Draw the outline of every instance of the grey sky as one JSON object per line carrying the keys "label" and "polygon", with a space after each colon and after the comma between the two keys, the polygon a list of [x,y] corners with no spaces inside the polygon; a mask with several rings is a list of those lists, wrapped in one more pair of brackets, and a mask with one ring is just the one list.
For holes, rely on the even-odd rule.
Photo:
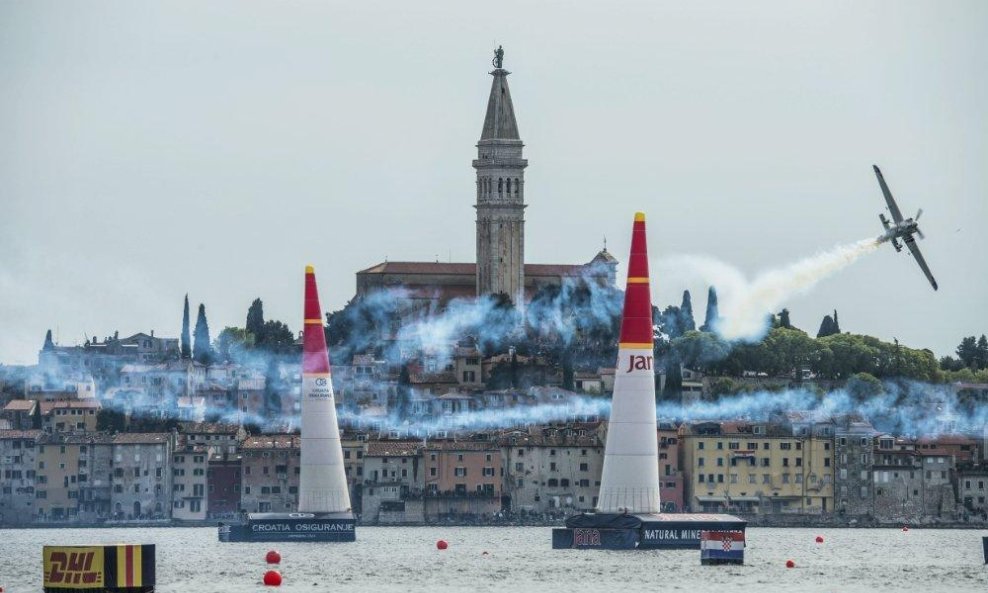
{"label": "grey sky", "polygon": [[[843,328],[949,354],[963,335],[988,332],[988,238],[981,232],[988,210],[988,2],[711,3],[435,2],[413,4],[376,2],[6,2],[0,11],[0,362],[33,363],[47,328],[57,329],[61,344],[81,343],[86,335],[155,330],[161,335],[179,335],[183,294],[206,305],[214,336],[225,325],[242,325],[251,299],[262,297],[266,314],[299,329],[303,265],[316,265],[325,309],[339,308],[354,294],[354,272],[383,260],[474,260],[474,159],[490,83],[490,51],[501,43],[527,158],[526,260],[573,264],[591,259],[605,235],[616,257],[626,260],[632,213],[647,211],[652,257],[675,253],[709,254],[753,273],[841,243],[879,234],[883,202],[870,165],[878,162],[905,213],[924,207],[922,248],[942,288],[935,294],[909,257],[884,248],[790,303],[794,323],[814,333],[822,315],[837,307]],[[656,277],[655,304],[678,302],[682,281]],[[694,293],[695,308],[701,312],[706,295]]]}

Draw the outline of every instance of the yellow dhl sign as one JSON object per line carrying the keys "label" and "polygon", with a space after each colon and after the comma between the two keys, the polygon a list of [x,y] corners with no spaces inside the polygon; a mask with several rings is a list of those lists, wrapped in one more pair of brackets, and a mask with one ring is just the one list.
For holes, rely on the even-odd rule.
{"label": "yellow dhl sign", "polygon": [[81,589],[100,588],[104,587],[105,580],[103,547],[65,547],[45,546],[43,552],[44,574],[44,587],[50,587],[72,589]]}
{"label": "yellow dhl sign", "polygon": [[43,553],[44,578],[43,583],[44,590],[52,593],[70,590],[87,590],[110,591],[124,589],[132,591],[150,592],[155,588],[155,546],[151,544],[140,545],[123,544],[99,546],[44,546]]}

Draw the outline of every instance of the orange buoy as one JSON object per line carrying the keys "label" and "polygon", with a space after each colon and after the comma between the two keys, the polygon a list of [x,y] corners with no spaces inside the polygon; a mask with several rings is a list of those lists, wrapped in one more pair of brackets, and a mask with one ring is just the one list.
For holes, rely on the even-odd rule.
{"label": "orange buoy", "polygon": [[795,562],[791,559],[790,559],[786,561],[786,568],[790,568],[790,569],[795,567]]}
{"label": "orange buoy", "polygon": [[436,545],[437,549],[442,550],[446,550],[448,547],[448,542],[444,540],[441,539],[437,541]]}
{"label": "orange buoy", "polygon": [[818,535],[815,539],[816,543],[822,543],[824,542],[824,538],[823,537]]}
{"label": "orange buoy", "polygon": [[266,562],[269,564],[279,564],[281,561],[281,556],[279,552],[275,550],[269,550],[266,555]]}
{"label": "orange buoy", "polygon": [[282,577],[279,571],[275,570],[269,570],[264,574],[263,581],[264,585],[269,586],[280,586],[282,583]]}

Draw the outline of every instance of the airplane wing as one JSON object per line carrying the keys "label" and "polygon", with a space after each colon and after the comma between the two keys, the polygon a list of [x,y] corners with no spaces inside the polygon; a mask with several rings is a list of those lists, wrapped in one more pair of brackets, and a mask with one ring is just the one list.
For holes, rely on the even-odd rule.
{"label": "airplane wing", "polygon": [[894,222],[898,223],[902,221],[903,217],[886,183],[880,170],[877,165],[873,165],[873,168],[876,174],[889,209],[892,215]]}
{"label": "airplane wing", "polygon": [[931,272],[913,236],[909,234],[904,240],[907,246],[921,268],[934,289],[934,290],[938,290],[938,285]]}

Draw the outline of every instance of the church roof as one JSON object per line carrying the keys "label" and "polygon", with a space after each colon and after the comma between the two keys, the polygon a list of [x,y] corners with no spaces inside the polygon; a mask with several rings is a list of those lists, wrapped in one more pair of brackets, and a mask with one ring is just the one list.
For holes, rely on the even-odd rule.
{"label": "church roof", "polygon": [[[476,275],[476,264],[472,263],[416,262],[389,262],[381,263],[358,272],[358,274],[398,274],[413,275],[417,274],[428,275],[459,275],[472,277]],[[582,264],[524,264],[524,270],[525,276],[577,276],[582,274],[586,266]]]}
{"label": "church roof", "polygon": [[491,73],[494,78],[491,89],[484,123],[481,136],[481,140],[503,139],[508,140],[520,140],[518,129],[510,93],[506,77],[509,73],[502,68],[497,68]]}

